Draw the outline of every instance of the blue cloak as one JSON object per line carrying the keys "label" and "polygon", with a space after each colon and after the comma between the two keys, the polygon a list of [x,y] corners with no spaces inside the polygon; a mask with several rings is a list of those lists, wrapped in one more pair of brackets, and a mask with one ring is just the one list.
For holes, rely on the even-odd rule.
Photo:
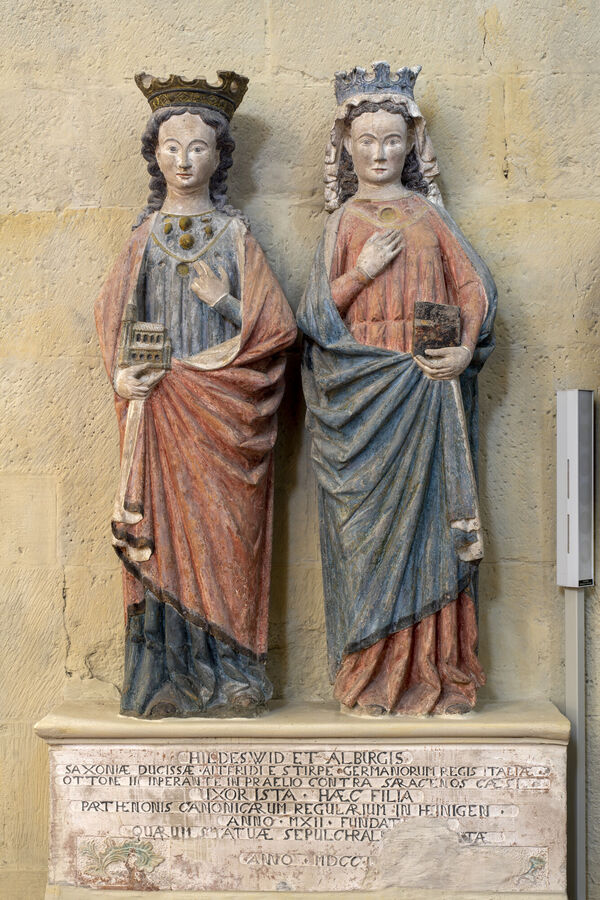
{"label": "blue cloak", "polygon": [[296,317],[304,336],[302,378],[318,488],[322,565],[330,675],[333,682],[344,656],[360,650],[439,611],[467,588],[475,592],[476,563],[463,561],[458,554],[474,536],[452,527],[449,523],[477,516],[477,489],[473,465],[477,455],[477,374],[494,345],[492,330],[496,307],[496,289],[488,269],[443,209],[435,208],[456,236],[481,279],[488,298],[488,309],[471,363],[460,379],[460,396],[455,382],[431,380],[421,372],[410,354],[358,343],[347,329],[331,296],[328,274],[338,218],[333,216],[318,247],[306,291]]}

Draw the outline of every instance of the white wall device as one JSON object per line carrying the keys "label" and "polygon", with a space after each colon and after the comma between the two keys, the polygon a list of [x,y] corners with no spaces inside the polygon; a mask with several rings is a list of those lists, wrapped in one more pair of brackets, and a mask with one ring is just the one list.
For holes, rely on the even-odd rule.
{"label": "white wall device", "polygon": [[563,390],[557,392],[557,585],[577,588],[592,585],[594,581],[594,540],[593,527],[594,497],[594,390]]}

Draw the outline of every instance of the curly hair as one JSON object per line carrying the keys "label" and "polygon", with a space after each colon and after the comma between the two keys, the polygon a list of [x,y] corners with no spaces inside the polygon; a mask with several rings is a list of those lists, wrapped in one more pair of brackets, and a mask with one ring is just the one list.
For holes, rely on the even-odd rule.
{"label": "curly hair", "polygon": [[[344,126],[349,129],[353,121],[363,114],[377,112],[381,110],[395,114],[401,114],[408,125],[412,126],[412,119],[404,107],[397,104],[390,100],[379,103],[366,100],[354,107],[350,108],[344,120]],[[339,201],[340,205],[356,193],[358,186],[358,181],[351,156],[343,147],[340,158],[339,175]],[[428,184],[420,169],[416,152],[414,148],[407,154],[401,178],[402,184],[410,190],[428,196]]]}
{"label": "curly hair", "polygon": [[147,168],[150,175],[149,194],[146,206],[131,229],[136,228],[154,212],[161,209],[167,193],[167,185],[156,158],[156,151],[160,126],[173,116],[186,114],[197,115],[208,125],[214,129],[216,134],[216,147],[219,152],[219,163],[209,182],[209,191],[212,202],[216,208],[232,216],[239,216],[248,224],[243,215],[227,203],[227,173],[233,162],[232,154],[235,148],[235,143],[231,135],[228,120],[221,112],[202,107],[181,106],[183,107],[168,107],[157,110],[149,119],[141,139],[142,155],[147,162]]}

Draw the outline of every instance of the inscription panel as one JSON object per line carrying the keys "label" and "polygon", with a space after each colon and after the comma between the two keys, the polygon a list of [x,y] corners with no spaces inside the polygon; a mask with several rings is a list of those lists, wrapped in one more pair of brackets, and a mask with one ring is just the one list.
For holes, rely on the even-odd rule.
{"label": "inscription panel", "polygon": [[388,886],[529,893],[565,890],[565,747],[552,745],[384,744],[270,742],[244,743],[198,741],[191,745],[55,745],[51,747],[52,806],[50,880],[56,883],[129,890],[378,890]]}

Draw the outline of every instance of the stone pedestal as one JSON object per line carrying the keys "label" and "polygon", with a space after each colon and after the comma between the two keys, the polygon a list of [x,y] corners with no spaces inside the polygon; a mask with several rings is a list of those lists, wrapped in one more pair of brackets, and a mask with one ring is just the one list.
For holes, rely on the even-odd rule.
{"label": "stone pedestal", "polygon": [[68,704],[39,722],[35,732],[50,744],[51,802],[48,900],[134,898],[148,895],[169,898],[262,896],[261,892],[331,892],[383,898],[490,898],[495,895],[566,898],[565,767],[569,722],[548,702],[532,703],[491,703],[466,716],[426,719],[400,717],[376,719],[341,714],[333,703],[276,707],[262,719],[142,721],[119,716],[113,705]]}

